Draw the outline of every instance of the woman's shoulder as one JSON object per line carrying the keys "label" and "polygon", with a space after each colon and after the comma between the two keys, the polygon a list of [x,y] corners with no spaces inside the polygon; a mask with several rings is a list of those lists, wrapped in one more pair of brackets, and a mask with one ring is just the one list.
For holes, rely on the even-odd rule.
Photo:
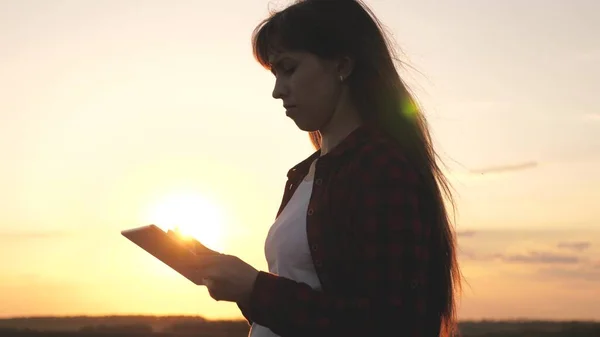
{"label": "woman's shoulder", "polygon": [[375,131],[370,135],[369,140],[359,146],[352,157],[353,166],[356,174],[360,175],[369,180],[374,179],[393,179],[398,178],[411,180],[416,179],[416,168],[413,162],[409,158],[405,150],[399,144],[396,140],[380,131]]}
{"label": "woman's shoulder", "polygon": [[369,136],[368,141],[363,142],[357,149],[353,159],[368,165],[382,166],[389,165],[409,165],[410,163],[406,151],[400,145],[397,140],[383,131],[377,130],[371,130]]}

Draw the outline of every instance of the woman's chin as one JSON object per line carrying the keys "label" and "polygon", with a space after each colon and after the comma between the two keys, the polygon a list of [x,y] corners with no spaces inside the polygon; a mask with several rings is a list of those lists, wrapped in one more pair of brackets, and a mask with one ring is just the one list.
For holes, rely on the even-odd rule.
{"label": "woman's chin", "polygon": [[298,128],[303,131],[309,132],[313,132],[318,130],[318,128],[313,125],[309,125],[306,123],[302,123],[301,121],[295,120],[294,121],[295,123]]}

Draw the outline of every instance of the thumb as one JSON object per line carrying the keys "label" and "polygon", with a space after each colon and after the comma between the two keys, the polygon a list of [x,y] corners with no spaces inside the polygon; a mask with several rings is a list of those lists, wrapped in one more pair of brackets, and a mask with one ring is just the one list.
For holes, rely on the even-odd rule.
{"label": "thumb", "polygon": [[213,288],[214,286],[214,281],[212,279],[205,277],[201,279],[203,280],[202,281],[205,286],[209,288]]}

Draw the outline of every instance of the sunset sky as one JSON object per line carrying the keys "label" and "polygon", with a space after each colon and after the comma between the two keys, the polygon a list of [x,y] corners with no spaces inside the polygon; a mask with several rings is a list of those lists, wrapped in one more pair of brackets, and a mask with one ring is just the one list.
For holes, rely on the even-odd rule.
{"label": "sunset sky", "polygon": [[[39,0],[0,0],[0,316],[100,314],[197,314],[212,318],[241,318],[236,305],[213,301],[205,289],[194,285],[122,237],[120,231],[154,222],[166,228],[178,222],[214,248],[240,257],[260,269],[266,269],[263,244],[280,202],[287,170],[314,151],[307,138],[285,115],[281,102],[271,98],[274,77],[252,59],[249,35],[270,8],[284,7],[288,1],[242,0],[229,1]],[[600,319],[600,77],[599,0],[497,0],[366,0],[404,51],[404,58],[413,68],[401,72],[420,100],[432,125],[433,135],[456,192],[460,261],[467,281],[459,313],[462,319],[503,318]]]}

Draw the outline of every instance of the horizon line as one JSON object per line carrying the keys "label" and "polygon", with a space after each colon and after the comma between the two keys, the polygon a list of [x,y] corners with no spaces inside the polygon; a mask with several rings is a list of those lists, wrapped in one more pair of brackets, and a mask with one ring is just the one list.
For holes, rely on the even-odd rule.
{"label": "horizon line", "polygon": [[[211,318],[207,318],[201,315],[183,314],[154,315],[150,314],[96,314],[94,315],[82,314],[76,315],[40,315],[18,316],[0,316],[0,321],[16,320],[56,319],[97,318],[195,318],[204,320],[210,322],[237,321],[246,321],[243,317],[239,318],[223,318],[217,319]],[[595,323],[600,324],[600,319],[583,319],[563,318],[559,319],[541,318],[513,317],[515,318],[482,318],[458,319],[459,323],[509,323],[531,323],[535,322],[558,323],[572,322],[583,323]]]}

